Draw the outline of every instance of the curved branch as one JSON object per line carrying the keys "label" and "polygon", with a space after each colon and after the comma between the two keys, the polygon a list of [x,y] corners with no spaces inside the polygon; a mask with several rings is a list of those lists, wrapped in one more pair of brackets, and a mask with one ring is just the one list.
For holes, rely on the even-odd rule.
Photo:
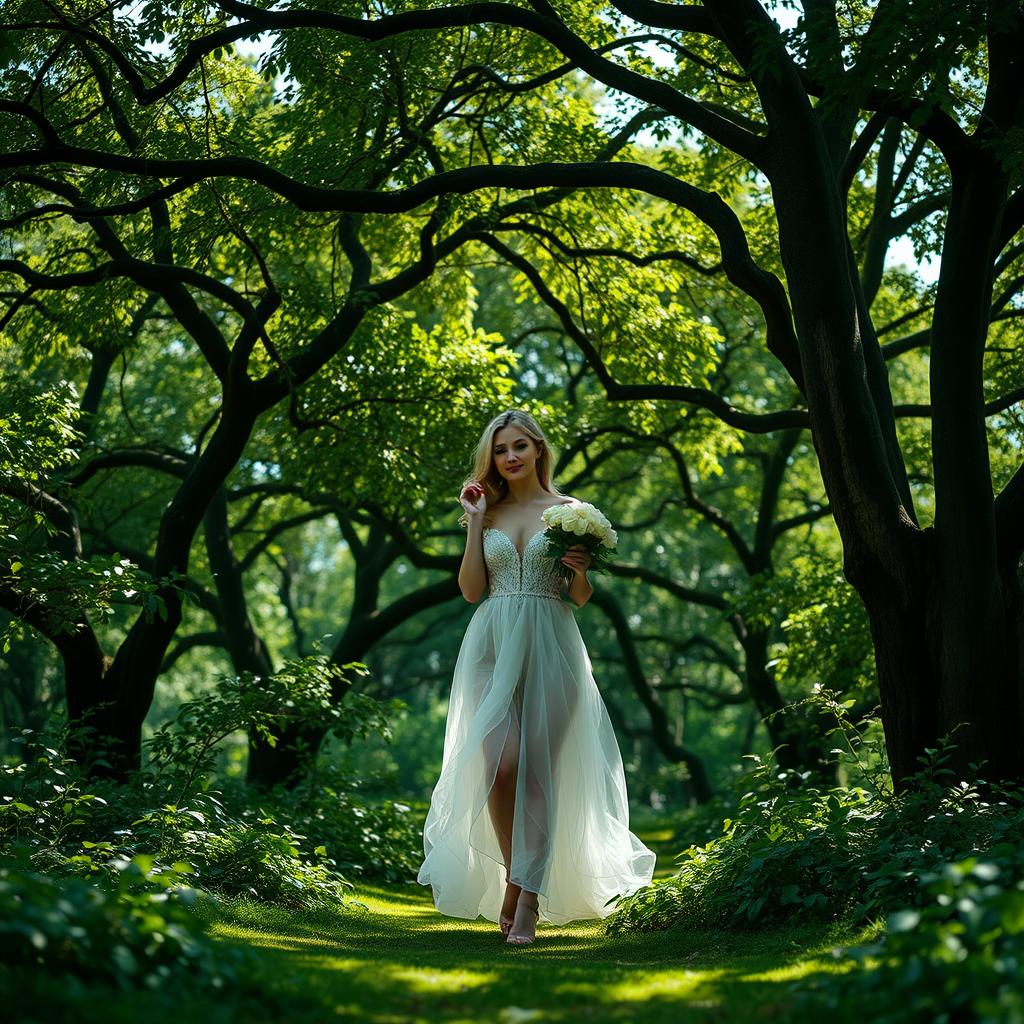
{"label": "curved branch", "polygon": [[176,454],[153,449],[131,448],[108,452],[94,457],[76,473],[67,477],[67,481],[74,487],[80,487],[100,471],[106,469],[126,467],[143,467],[184,479],[189,472],[190,464],[187,460]]}
{"label": "curved branch", "polygon": [[[564,56],[604,85],[663,108],[759,167],[765,153],[764,141],[678,91],[673,86],[640,74],[604,58],[558,19],[520,7],[491,0],[458,6],[423,9],[371,19],[355,18],[324,11],[296,9],[278,11],[267,10],[234,0],[216,0],[222,11],[245,20],[192,40],[171,72],[154,85],[148,86],[136,68],[113,41],[85,27],[67,23],[50,26],[61,31],[70,30],[108,55],[139,103],[146,107],[166,97],[186,81],[206,54],[263,31],[283,31],[306,28],[330,30],[369,42],[381,41],[408,32],[480,26],[485,23],[524,29],[547,41]],[[710,28],[710,19],[704,14],[698,21]]]}
{"label": "curved branch", "polygon": [[82,554],[81,538],[77,516],[74,509],[36,485],[26,480],[5,473],[0,475],[0,493],[15,499],[30,508],[42,513],[59,532],[59,536],[54,542],[55,547],[63,557],[69,560],[79,559]]}
{"label": "curved branch", "polygon": [[772,525],[772,534],[773,540],[792,529],[809,524],[831,515],[832,511],[831,504],[827,503],[819,507],[786,519],[778,521]]}
{"label": "curved branch", "polygon": [[[984,416],[989,417],[1005,411],[1014,405],[1024,400],[1024,386],[986,403],[982,408]],[[896,417],[919,418],[927,418],[932,416],[932,406],[928,404],[906,404],[893,407]]]}
{"label": "curved branch", "polygon": [[691,402],[707,409],[724,422],[749,432],[762,433],[791,426],[807,426],[810,421],[804,410],[788,410],[766,414],[752,414],[737,409],[716,393],[706,389],[670,384],[635,385],[618,383],[609,373],[589,336],[578,326],[566,306],[552,293],[535,267],[492,235],[480,233],[477,237],[528,278],[541,298],[558,316],[566,331],[577,343],[605,390],[610,401],[641,398]]}
{"label": "curved branch", "polygon": [[269,528],[256,544],[254,544],[238,562],[238,571],[243,574],[247,571],[261,554],[283,533],[309,522],[331,515],[332,509],[328,508],[315,508],[309,511],[279,521]]}
{"label": "curved branch", "polygon": [[[151,263],[126,256],[110,260],[87,270],[54,275],[41,272],[18,260],[0,260],[0,273],[12,273],[18,275],[36,290],[67,290],[78,287],[90,287],[116,277],[128,278],[145,289],[163,294],[169,281],[192,286],[213,296],[238,313],[246,325],[253,324],[262,332],[260,317],[250,303],[231,288],[213,278],[192,269],[160,263]],[[219,331],[209,332],[208,318],[195,307],[192,311],[179,310],[182,324],[193,336],[215,374],[223,381],[227,373],[229,358],[228,350]]]}
{"label": "curved branch", "polygon": [[677,446],[666,440],[659,440],[659,446],[665,449],[676,466],[677,474],[684,492],[686,507],[691,508],[727,539],[748,572],[752,575],[761,568],[755,559],[754,554],[743,538],[738,529],[721,511],[698,498],[693,488],[685,458]]}
{"label": "curved branch", "polygon": [[693,604],[725,611],[729,606],[723,595],[684,586],[672,578],[656,572],[644,566],[632,563],[616,562],[608,566],[609,573],[618,577],[632,579],[644,582],[663,590],[680,600]]}
{"label": "curved branch", "polygon": [[189,651],[202,646],[227,649],[227,635],[221,631],[210,631],[190,635],[182,638],[168,653],[161,665],[161,674],[167,672],[180,657]]}
{"label": "curved branch", "polygon": [[619,604],[611,594],[601,590],[595,590],[592,600],[606,615],[615,633],[622,655],[623,666],[637,695],[649,716],[652,728],[652,737],[663,754],[675,762],[682,762],[687,765],[699,800],[704,801],[710,797],[711,791],[702,762],[688,749],[676,741],[670,728],[665,708],[644,673],[626,617]]}
{"label": "curved branch", "polygon": [[567,256],[583,258],[598,257],[609,257],[623,260],[639,267],[644,267],[660,261],[670,261],[679,262],[695,272],[705,276],[713,276],[723,271],[725,265],[720,261],[716,264],[708,266],[691,256],[679,250],[668,250],[642,255],[626,250],[613,247],[578,247],[570,246],[553,231],[527,222],[505,221],[494,230],[507,231],[517,231],[546,239]]}

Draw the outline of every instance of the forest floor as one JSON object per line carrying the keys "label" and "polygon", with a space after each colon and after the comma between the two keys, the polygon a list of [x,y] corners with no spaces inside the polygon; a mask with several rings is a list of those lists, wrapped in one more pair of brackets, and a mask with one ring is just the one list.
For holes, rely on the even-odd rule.
{"label": "forest floor", "polygon": [[[605,936],[601,921],[580,922],[567,926],[540,925],[536,943],[521,947],[507,945],[495,923],[447,918],[435,912],[427,887],[410,884],[385,886],[359,885],[351,899],[360,903],[329,912],[290,911],[249,901],[227,903],[212,930],[226,943],[254,951],[258,966],[253,980],[218,994],[98,991],[76,1001],[74,1020],[80,1024],[180,1024],[182,1019],[199,1019],[210,1024],[267,1021],[307,1024],[350,1019],[373,1022],[427,1022],[519,1024],[530,1022],[702,1022],[813,1021],[797,997],[792,982],[843,970],[831,951],[862,939],[865,933],[828,925],[792,926],[741,933],[681,931]],[[636,830],[659,855],[658,876],[672,873],[667,837]],[[64,1015],[43,1012],[47,1024]],[[828,1024],[839,1024],[846,1016],[830,1015]]]}
{"label": "forest floor", "polygon": [[536,943],[523,947],[507,946],[496,925],[442,917],[434,910],[427,888],[363,887],[358,897],[369,909],[314,921],[257,905],[235,905],[232,922],[219,925],[224,936],[265,950],[278,997],[296,998],[287,1017],[289,1024],[350,1017],[373,1022],[426,1022],[521,1024],[528,1022],[685,1022],[808,1021],[796,1000],[791,981],[839,969],[831,949],[854,942],[858,936],[829,927],[790,927],[746,934],[669,932],[605,936],[599,921],[562,926],[541,925]]}

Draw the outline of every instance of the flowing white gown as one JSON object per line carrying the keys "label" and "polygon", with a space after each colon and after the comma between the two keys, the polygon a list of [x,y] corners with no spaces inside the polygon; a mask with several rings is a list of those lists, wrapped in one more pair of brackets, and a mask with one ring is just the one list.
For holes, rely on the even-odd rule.
{"label": "flowing white gown", "polygon": [[505,890],[505,864],[487,803],[501,757],[518,761],[510,877],[512,882],[539,894],[540,918],[556,924],[609,916],[616,896],[630,894],[651,881],[656,857],[629,829],[625,777],[619,748],[570,602],[561,599],[562,580],[555,559],[543,555],[544,531],[532,535],[521,557],[510,537],[494,527],[483,533],[483,552],[490,579],[490,595],[479,604],[467,627],[454,670],[440,776],[433,792],[423,832],[424,855],[416,881],[431,886],[435,907],[447,916],[498,921]]}

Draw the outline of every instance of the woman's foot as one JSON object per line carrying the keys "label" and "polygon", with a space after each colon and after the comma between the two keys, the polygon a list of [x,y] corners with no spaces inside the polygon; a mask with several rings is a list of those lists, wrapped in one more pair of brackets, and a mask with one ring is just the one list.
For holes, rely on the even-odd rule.
{"label": "woman's foot", "polygon": [[499,918],[499,924],[502,934],[507,937],[513,923],[515,911],[521,890],[520,886],[512,883],[506,877],[506,887],[504,899]]}
{"label": "woman's foot", "polygon": [[506,939],[506,943],[523,945],[534,942],[537,921],[539,917],[538,897],[536,893],[522,890],[518,899],[512,927]]}

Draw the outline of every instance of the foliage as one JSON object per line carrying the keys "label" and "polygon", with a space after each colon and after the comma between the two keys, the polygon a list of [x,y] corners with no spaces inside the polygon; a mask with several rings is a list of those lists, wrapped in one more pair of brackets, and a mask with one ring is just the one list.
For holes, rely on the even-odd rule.
{"label": "foliage", "polygon": [[215,793],[195,793],[182,803],[162,803],[163,788],[149,779],[130,786],[98,781],[85,782],[76,763],[62,756],[54,746],[36,750],[30,761],[2,768],[3,802],[0,806],[0,851],[20,846],[34,870],[75,875],[99,881],[116,877],[120,864],[141,853],[165,862],[186,862],[191,865],[195,885],[217,895],[257,894],[263,899],[297,907],[342,905],[351,886],[318,851],[309,851],[301,836],[286,823],[275,821],[257,806],[226,807]]}
{"label": "foliage", "polygon": [[983,858],[971,857],[945,865],[920,877],[919,909],[903,909],[888,916],[885,933],[877,942],[848,950],[848,957],[861,969],[797,987],[811,1017],[856,1004],[865,1016],[878,1024],[942,1024],[960,1020],[997,1024],[1024,1020],[1024,998],[1018,981],[1024,956],[1024,858],[1018,846],[1004,842]]}
{"label": "foliage", "polygon": [[754,576],[745,590],[728,596],[730,613],[740,612],[746,621],[769,627],[781,613],[782,638],[774,647],[770,663],[780,678],[801,684],[803,693],[814,683],[854,696],[862,697],[877,690],[871,636],[863,604],[833,558],[801,553],[787,559],[775,572]]}
{"label": "foliage", "polygon": [[[70,381],[62,381],[51,388],[40,390],[6,372],[0,379],[0,475],[12,474],[37,482],[44,473],[75,459],[77,455],[76,447],[83,437],[77,427],[79,415],[77,390]],[[7,505],[6,498],[0,498],[5,516],[18,506]]]}
{"label": "foliage", "polygon": [[56,878],[30,870],[24,860],[0,864],[0,986],[5,986],[10,971],[42,970],[57,984],[65,973],[90,982],[110,982],[122,988],[141,986],[154,987],[183,977],[218,988],[236,980],[238,967],[245,959],[239,952],[216,947],[203,931],[203,919],[195,913],[199,892],[185,884],[188,864],[158,865],[152,857],[140,854],[113,862],[105,883],[99,885],[77,878]]}
{"label": "foliage", "polygon": [[[67,559],[52,551],[39,550],[21,553],[9,562],[9,571],[0,573],[0,584],[18,595],[24,608],[32,610],[32,623],[38,623],[47,636],[77,632],[85,608],[100,622],[110,619],[115,604],[139,606],[148,621],[157,616],[166,619],[166,604],[158,592],[159,583],[125,557],[118,555],[94,555],[86,559]],[[13,622],[0,637],[0,649],[7,653],[18,624]],[[51,533],[52,529],[44,519],[37,524]],[[164,584],[172,584],[177,577],[165,577]]]}
{"label": "foliage", "polygon": [[921,899],[916,880],[923,874],[940,870],[946,862],[972,855],[985,855],[1019,835],[1024,826],[1024,794],[1016,791],[1003,793],[980,782],[958,781],[946,766],[956,748],[950,739],[939,749],[930,749],[907,792],[892,794],[879,761],[862,757],[860,736],[846,719],[837,728],[850,742],[848,749],[836,748],[834,754],[866,769],[861,784],[819,788],[805,775],[777,769],[771,759],[751,755],[754,765],[742,780],[747,791],[739,798],[735,818],[726,819],[721,835],[702,846],[691,846],[678,857],[678,873],[621,901],[608,923],[609,932],[707,926],[741,928],[786,920],[823,918],[862,921]]}
{"label": "foliage", "polygon": [[[164,602],[158,593],[158,582],[119,552],[82,557],[74,548],[72,532],[78,526],[69,501],[71,487],[47,478],[78,461],[78,447],[83,441],[76,390],[72,382],[63,380],[43,389],[6,372],[0,378],[0,586],[18,602],[21,617],[51,636],[76,632],[86,609],[99,621],[107,621],[116,605],[137,605],[148,619],[167,616]],[[0,628],[0,651],[6,654],[22,629],[17,618]],[[163,583],[174,585],[179,577],[171,575]]]}
{"label": "foliage", "polygon": [[339,872],[350,869],[385,878],[408,878],[416,844],[408,806],[387,801],[368,808],[334,776],[329,787],[311,776],[302,808],[286,794],[256,798],[247,790],[233,793],[231,802],[208,787],[218,744],[229,734],[243,728],[272,738],[272,724],[319,721],[344,742],[373,734],[388,738],[390,717],[403,705],[401,701],[379,702],[363,694],[349,693],[344,701],[332,700],[331,687],[349,675],[366,671],[360,663],[333,667],[323,655],[289,662],[269,678],[246,674],[222,679],[214,692],[182,704],[174,718],[156,730],[148,744],[151,760],[130,785],[84,781],[78,764],[60,754],[59,746],[36,742],[29,730],[22,736],[25,752],[21,762],[2,767],[4,801],[0,805],[0,849],[24,843],[35,868],[89,875],[107,875],[123,860],[143,851],[162,860],[181,860],[193,865],[195,884],[223,896],[244,894],[293,907],[318,907],[342,905],[352,884]]}
{"label": "foliage", "polygon": [[367,780],[329,764],[317,774],[316,785],[289,791],[278,788],[265,799],[264,804],[277,819],[289,821],[307,837],[310,844],[324,850],[337,870],[361,881],[388,882],[408,882],[415,878],[422,856],[422,820],[426,810],[402,801],[384,798],[368,799],[361,791]]}
{"label": "foliage", "polygon": [[287,660],[277,672],[265,677],[247,671],[221,679],[213,690],[179,706],[173,718],[158,727],[147,744],[151,756],[147,771],[155,782],[182,799],[212,774],[218,745],[230,734],[239,730],[261,737],[272,746],[276,743],[276,731],[289,724],[313,722],[345,741],[375,733],[388,738],[391,718],[405,705],[400,701],[380,702],[358,692],[348,692],[343,700],[335,699],[335,690],[355,677],[368,674],[364,664],[354,661],[341,666],[333,665],[325,654]]}
{"label": "foliage", "polygon": [[247,895],[271,903],[298,908],[328,908],[342,905],[353,885],[335,870],[335,862],[327,858],[324,846],[311,851],[304,835],[299,834],[288,822],[278,820],[259,805],[228,809],[214,793],[194,795],[184,807],[171,804],[151,809],[130,824],[132,842],[166,857],[181,857],[194,865],[197,881],[210,891],[226,896]]}

